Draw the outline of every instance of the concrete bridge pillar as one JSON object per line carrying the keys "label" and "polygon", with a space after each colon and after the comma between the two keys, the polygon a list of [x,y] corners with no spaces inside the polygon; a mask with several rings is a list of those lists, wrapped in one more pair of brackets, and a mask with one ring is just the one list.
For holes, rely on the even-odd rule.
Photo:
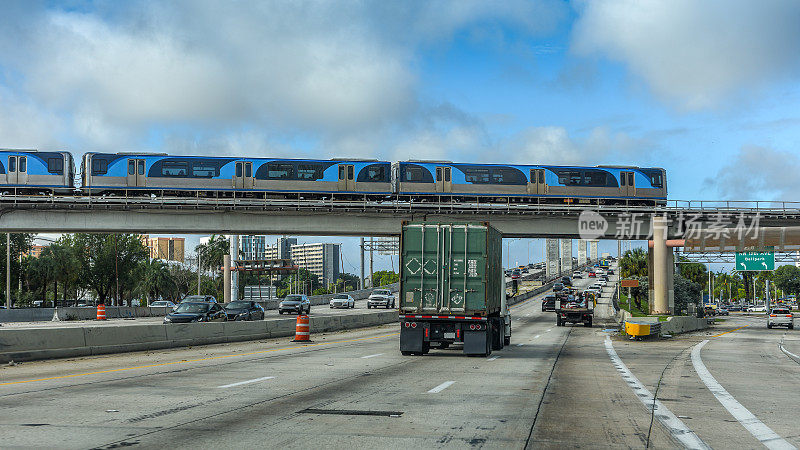
{"label": "concrete bridge pillar", "polygon": [[224,284],[223,289],[224,303],[229,303],[231,300],[231,255],[227,254],[223,256],[223,276]]}
{"label": "concrete bridge pillar", "polygon": [[667,228],[667,223],[663,218],[655,217],[653,223],[653,251],[652,276],[653,282],[651,290],[653,290],[651,311],[656,314],[670,314],[669,303],[670,305],[669,285],[669,253],[666,242]]}

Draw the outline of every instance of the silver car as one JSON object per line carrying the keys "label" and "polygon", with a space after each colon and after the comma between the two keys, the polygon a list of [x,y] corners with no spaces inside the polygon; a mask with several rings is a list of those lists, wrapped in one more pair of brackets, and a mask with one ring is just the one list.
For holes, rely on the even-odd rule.
{"label": "silver car", "polygon": [[349,308],[351,309],[355,307],[355,301],[350,295],[346,294],[335,294],[329,304],[330,308]]}
{"label": "silver car", "polygon": [[785,308],[776,308],[771,310],[768,320],[767,327],[770,329],[776,326],[785,326],[789,329],[793,329],[794,325],[793,314],[789,309]]}
{"label": "silver car", "polygon": [[387,309],[395,307],[395,300],[390,290],[386,289],[375,289],[368,298],[367,303],[367,309],[373,308],[382,307],[388,308]]}

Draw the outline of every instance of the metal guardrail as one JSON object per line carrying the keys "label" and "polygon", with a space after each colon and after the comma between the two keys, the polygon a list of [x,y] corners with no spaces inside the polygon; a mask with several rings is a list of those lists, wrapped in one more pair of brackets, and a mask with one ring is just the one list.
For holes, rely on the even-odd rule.
{"label": "metal guardrail", "polygon": [[309,195],[319,196],[319,194],[291,194],[296,198],[270,198],[266,193],[235,193],[231,196],[201,196],[199,192],[193,197],[180,197],[167,195],[167,190],[155,191],[150,195],[136,195],[137,191],[124,191],[122,195],[89,196],[51,193],[39,195],[23,195],[14,190],[0,195],[0,208],[9,209],[43,208],[72,210],[77,209],[183,209],[226,210],[230,209],[253,210],[356,210],[370,212],[479,213],[560,213],[566,215],[578,214],[587,209],[610,214],[636,213],[651,214],[668,214],[691,213],[703,215],[726,213],[759,214],[765,216],[800,216],[800,202],[768,201],[667,200],[664,205],[652,200],[636,200],[621,204],[607,205],[601,204],[601,199],[587,199],[585,203],[552,204],[535,201],[523,202],[517,197],[492,197],[494,202],[482,197],[455,196],[443,195],[426,197],[426,201],[403,195],[377,195],[329,194],[324,198],[303,198]]}

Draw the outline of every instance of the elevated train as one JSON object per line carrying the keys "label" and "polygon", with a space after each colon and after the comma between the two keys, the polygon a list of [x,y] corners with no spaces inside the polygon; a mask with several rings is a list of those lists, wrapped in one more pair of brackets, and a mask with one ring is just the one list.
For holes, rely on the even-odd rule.
{"label": "elevated train", "polygon": [[67,152],[39,152],[31,150],[0,150],[0,183],[4,192],[25,193],[50,192],[84,195],[121,195],[230,196],[235,195],[303,197],[343,197],[349,194],[379,198],[401,197],[421,201],[439,196],[485,201],[504,201],[547,203],[665,203],[667,196],[666,174],[664,169],[627,166],[597,166],[593,167],[454,163],[449,161],[405,161],[395,162],[361,159],[294,159],[186,156],[146,153],[84,153],[80,173],[81,183],[77,186],[72,155]]}

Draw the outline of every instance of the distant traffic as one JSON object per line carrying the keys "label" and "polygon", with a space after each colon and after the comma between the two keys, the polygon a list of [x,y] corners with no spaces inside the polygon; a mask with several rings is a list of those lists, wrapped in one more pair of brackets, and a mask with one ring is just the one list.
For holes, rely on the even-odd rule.
{"label": "distant traffic", "polygon": [[558,203],[566,202],[608,204],[638,200],[649,204],[666,202],[667,193],[665,169],[627,166],[598,166],[594,167],[457,163],[446,161],[409,161],[393,162],[364,159],[332,159],[328,160],[193,156],[141,153],[85,153],[82,158],[78,186],[73,157],[69,152],[40,152],[32,150],[1,150],[0,155],[0,173],[7,176],[0,181],[7,193],[55,193],[86,195],[123,195],[231,196],[240,192],[261,196],[322,198],[335,194],[355,194],[379,198],[401,195],[420,200],[439,195],[455,196],[490,201],[500,198],[512,198],[521,202]]}

